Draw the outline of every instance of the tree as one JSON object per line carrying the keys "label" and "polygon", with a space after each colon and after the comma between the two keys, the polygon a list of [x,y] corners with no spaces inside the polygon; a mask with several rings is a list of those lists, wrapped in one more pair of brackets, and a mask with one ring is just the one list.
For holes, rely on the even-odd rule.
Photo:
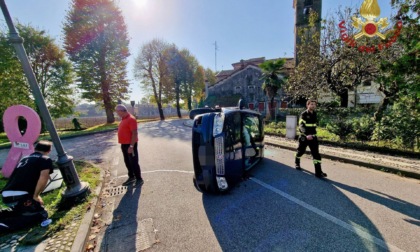
{"label": "tree", "polygon": [[[60,49],[53,39],[42,30],[36,29],[29,25],[23,25],[18,23],[16,27],[20,35],[24,40],[24,47],[26,51],[40,89],[52,117],[56,118],[72,114],[74,105],[73,100],[73,88],[74,76],[70,62],[66,59],[64,51]],[[8,41],[8,37],[5,32],[0,31],[0,53],[2,56],[0,59],[0,95],[2,99],[0,110],[1,115],[10,106],[20,104],[28,106],[38,110],[36,106],[24,73],[21,65],[12,46]]]}
{"label": "tree", "polygon": [[129,84],[126,71],[127,59],[130,56],[128,47],[129,43],[127,28],[120,10],[112,0],[72,0],[72,8],[67,14],[64,26],[65,41],[64,42],[65,48],[75,66],[76,71],[79,77],[78,82],[79,88],[83,90],[81,97],[89,101],[98,102],[102,102],[107,118],[107,122],[111,123],[115,121],[113,112],[118,99],[123,100],[127,98]]}
{"label": "tree", "polygon": [[175,101],[178,115],[181,119],[180,104],[180,99],[184,100],[184,104],[186,104],[188,109],[192,110],[192,100],[194,96],[200,96],[202,92],[201,91],[204,86],[204,70],[198,63],[197,59],[186,49],[179,50],[174,44],[165,51],[165,56],[169,77],[169,78],[164,79],[169,81],[166,86],[171,92],[168,93],[168,97],[175,97]]}
{"label": "tree", "polygon": [[217,81],[216,75],[210,68],[206,68],[205,71],[205,77],[208,82],[208,83],[210,86],[215,84]]}
{"label": "tree", "polygon": [[[396,22],[401,21],[403,26],[395,44],[390,48],[394,53],[394,57],[382,58],[380,67],[381,73],[377,80],[380,84],[380,90],[386,95],[375,114],[375,121],[380,122],[387,107],[402,98],[408,96],[417,101],[419,105],[420,93],[419,61],[420,41],[419,37],[420,29],[419,15],[420,9],[420,2],[413,0],[391,0],[393,7],[397,9],[397,13],[394,18]],[[416,109],[419,110],[418,104]]]}
{"label": "tree", "polygon": [[134,71],[135,79],[141,81],[141,87],[148,91],[152,93],[155,101],[156,101],[161,120],[166,120],[163,113],[162,104],[163,92],[168,89],[166,85],[170,82],[166,79],[169,78],[169,73],[167,67],[167,54],[164,53],[170,46],[168,43],[158,39],[154,39],[149,42],[143,45],[139,53],[135,59]]}
{"label": "tree", "polygon": [[[24,75],[23,74],[22,68],[15,54],[14,48],[10,44],[8,41],[8,35],[4,30],[0,30],[0,95],[1,99],[0,108],[0,121],[2,122],[3,115],[6,109],[11,106],[19,104],[26,105],[33,108],[36,106],[30,98],[30,92],[29,85],[26,84]],[[3,132],[3,123],[0,123],[1,132]]]}
{"label": "tree", "polygon": [[181,90],[183,99],[185,100],[188,109],[191,110],[192,108],[192,100],[194,97],[199,98],[201,94],[204,87],[204,72],[203,67],[199,65],[198,61],[195,56],[191,54],[189,50],[183,48],[180,52],[183,57],[187,63],[187,67],[185,70],[185,76],[183,84]]}
{"label": "tree", "polygon": [[41,30],[37,30],[29,25],[24,25],[18,24],[17,28],[24,41],[24,46],[33,70],[34,74],[50,113],[53,118],[57,118],[61,116],[71,115],[73,112],[74,104],[73,100],[74,90],[74,85],[73,87],[75,77],[71,62],[66,59],[65,53],[54,41],[51,37],[45,34],[45,31]]}
{"label": "tree", "polygon": [[[200,64],[196,69],[194,73],[194,80],[192,93],[189,97],[193,97],[195,101],[199,101],[203,99],[204,97],[204,93],[203,91],[205,87],[205,71],[204,69]],[[188,102],[188,109],[191,110],[192,108],[191,102]]]}
{"label": "tree", "polygon": [[176,106],[178,117],[181,118],[180,106],[181,90],[181,84],[186,83],[188,78],[190,74],[188,73],[189,69],[187,60],[184,56],[178,49],[175,45],[170,46],[165,52],[166,63],[169,75],[170,75],[168,79],[170,83],[166,85],[173,91],[175,98]]}
{"label": "tree", "polygon": [[[308,26],[298,31],[300,37],[302,42],[298,49],[298,53],[300,61],[289,79],[289,84],[288,91],[292,93],[296,97],[318,97],[323,93],[331,91],[335,94],[340,97],[341,107],[348,107],[348,95],[349,91],[357,91],[357,86],[366,80],[374,80],[378,75],[378,60],[388,52],[361,53],[357,48],[349,47],[342,39],[344,30],[348,34],[352,34],[354,29],[350,24],[338,23],[344,20],[351,20],[352,12],[354,12],[350,7],[343,10],[338,9],[334,16],[329,17],[324,22],[322,29],[322,34],[315,29],[318,16],[317,12],[311,12]],[[359,42],[367,45],[377,43],[377,40],[361,38]]]}
{"label": "tree", "polygon": [[276,60],[268,60],[264,62],[259,65],[262,71],[262,78],[264,82],[262,87],[270,101],[270,114],[271,118],[275,118],[274,98],[279,90],[285,82],[284,72],[284,68],[285,60],[283,59],[278,59]]}

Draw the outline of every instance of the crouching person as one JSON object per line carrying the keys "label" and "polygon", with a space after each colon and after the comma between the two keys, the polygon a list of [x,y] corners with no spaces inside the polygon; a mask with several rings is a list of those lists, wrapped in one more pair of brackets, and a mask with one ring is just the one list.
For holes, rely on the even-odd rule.
{"label": "crouching person", "polygon": [[52,159],[48,156],[52,147],[52,143],[48,141],[39,141],[35,147],[35,152],[28,156],[22,158],[13,172],[2,192],[2,201],[11,208],[0,212],[0,233],[8,232],[32,226],[40,223],[48,218],[48,212],[43,208],[44,203],[40,195],[45,188],[50,177],[49,176],[53,171]]}

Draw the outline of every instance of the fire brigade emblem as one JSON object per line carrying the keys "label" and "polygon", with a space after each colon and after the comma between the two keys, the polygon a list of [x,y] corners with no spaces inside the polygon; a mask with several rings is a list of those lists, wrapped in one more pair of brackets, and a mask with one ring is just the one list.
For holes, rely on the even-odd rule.
{"label": "fire brigade emblem", "polygon": [[352,17],[353,22],[352,24],[355,28],[361,30],[353,38],[358,39],[364,36],[370,37],[378,36],[385,41],[386,35],[380,32],[380,29],[384,29],[388,27],[389,24],[387,18],[380,18],[376,23],[375,19],[380,16],[380,8],[376,0],[364,0],[361,6],[360,10],[360,14],[364,20],[356,16]]}

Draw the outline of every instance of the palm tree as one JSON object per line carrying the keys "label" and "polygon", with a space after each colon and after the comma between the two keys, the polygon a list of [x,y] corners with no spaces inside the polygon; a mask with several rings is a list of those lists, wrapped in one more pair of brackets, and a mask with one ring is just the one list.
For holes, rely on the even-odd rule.
{"label": "palm tree", "polygon": [[262,71],[262,77],[261,77],[264,81],[262,87],[270,101],[270,114],[271,118],[274,118],[275,114],[274,107],[274,97],[276,96],[277,92],[282,86],[285,82],[285,78],[283,74],[284,70],[285,59],[278,59],[276,60],[269,60],[264,62],[259,65]]}

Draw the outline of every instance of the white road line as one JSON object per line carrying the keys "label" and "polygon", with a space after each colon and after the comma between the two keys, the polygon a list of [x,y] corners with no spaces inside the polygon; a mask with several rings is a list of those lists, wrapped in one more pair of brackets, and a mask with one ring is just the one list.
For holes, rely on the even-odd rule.
{"label": "white road line", "polygon": [[185,173],[192,174],[195,172],[191,171],[175,170],[155,170],[153,171],[146,171],[142,172],[144,171],[140,172],[143,174],[144,173],[149,173],[164,172],[172,172]]}
{"label": "white road line", "polygon": [[388,243],[381,239],[376,237],[361,229],[351,225],[323,211],[294,197],[278,189],[255,178],[249,178],[253,181],[269,190],[270,190],[295,203],[317,214],[338,225],[354,233],[359,236],[376,244],[379,246],[391,251],[405,251],[393,245]]}

